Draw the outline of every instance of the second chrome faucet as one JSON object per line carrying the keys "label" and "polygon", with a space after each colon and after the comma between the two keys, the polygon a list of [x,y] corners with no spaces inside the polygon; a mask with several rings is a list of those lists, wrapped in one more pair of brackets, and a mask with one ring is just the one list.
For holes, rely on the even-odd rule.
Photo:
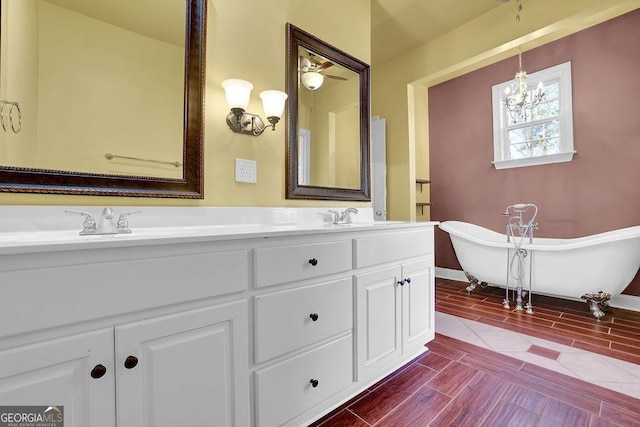
{"label": "second chrome faucet", "polygon": [[358,214],[358,209],[350,207],[343,211],[339,212],[331,210],[328,211],[333,214],[333,224],[351,224],[352,222],[351,217],[351,213]]}

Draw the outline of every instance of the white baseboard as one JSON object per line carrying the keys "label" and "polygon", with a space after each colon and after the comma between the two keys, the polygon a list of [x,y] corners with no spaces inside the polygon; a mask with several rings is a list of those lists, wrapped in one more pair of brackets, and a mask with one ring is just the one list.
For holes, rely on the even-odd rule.
{"label": "white baseboard", "polygon": [[640,297],[623,294],[613,297],[608,303],[613,307],[621,308],[634,311],[640,311]]}
{"label": "white baseboard", "polygon": [[468,282],[468,281],[463,271],[459,270],[450,269],[441,267],[435,267],[435,276],[441,278],[458,281],[464,282]]}
{"label": "white baseboard", "polygon": [[[608,303],[613,307],[621,308],[634,311],[640,311],[640,297],[622,294],[614,297]],[[463,282],[468,283],[468,281],[463,271],[439,267],[435,267],[435,276],[441,278]]]}

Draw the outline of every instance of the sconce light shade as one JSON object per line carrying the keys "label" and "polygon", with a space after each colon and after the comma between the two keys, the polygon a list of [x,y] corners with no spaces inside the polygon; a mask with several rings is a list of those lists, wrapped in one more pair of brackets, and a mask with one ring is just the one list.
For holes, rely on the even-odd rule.
{"label": "sconce light shade", "polygon": [[246,110],[249,102],[251,90],[253,89],[253,84],[245,80],[237,79],[229,79],[222,82],[222,85],[225,91],[226,99],[230,109],[239,109]]}
{"label": "sconce light shade", "polygon": [[318,72],[314,71],[310,71],[302,74],[301,76],[301,80],[304,86],[308,89],[313,91],[319,89],[322,85],[324,81],[324,76]]}
{"label": "sconce light shade", "polygon": [[250,134],[254,136],[258,136],[262,134],[267,127],[275,131],[275,126],[279,121],[284,111],[287,94],[281,91],[275,90],[267,90],[260,93],[266,115],[270,125],[266,126],[263,121],[258,115],[246,112],[253,86],[250,82],[239,79],[227,79],[222,82],[228,105],[231,111],[227,116],[226,121],[228,126],[233,132]]}
{"label": "sconce light shade", "polygon": [[263,104],[263,108],[266,115],[270,122],[272,117],[281,118],[284,111],[285,103],[287,98],[287,94],[281,91],[275,90],[265,90],[267,91],[262,91],[259,95],[262,100]]}

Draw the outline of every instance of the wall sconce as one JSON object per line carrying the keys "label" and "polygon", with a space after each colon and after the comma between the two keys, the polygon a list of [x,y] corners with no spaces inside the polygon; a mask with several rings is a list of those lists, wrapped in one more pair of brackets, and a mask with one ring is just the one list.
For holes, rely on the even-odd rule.
{"label": "wall sconce", "polygon": [[[226,120],[228,125],[232,131],[239,133],[247,133],[256,136],[261,135],[267,127],[259,116],[255,114],[245,112],[249,102],[251,90],[253,89],[253,85],[247,81],[239,79],[229,79],[222,82],[228,105],[231,111]],[[260,93],[259,95],[262,100],[265,113],[273,131],[275,131],[275,126],[281,118],[284,111],[285,102],[287,98],[287,94],[281,91],[275,90],[267,90]]]}

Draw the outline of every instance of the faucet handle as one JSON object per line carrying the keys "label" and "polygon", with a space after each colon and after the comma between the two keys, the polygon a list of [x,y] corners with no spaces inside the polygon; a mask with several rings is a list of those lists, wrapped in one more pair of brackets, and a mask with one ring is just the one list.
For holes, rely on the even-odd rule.
{"label": "faucet handle", "polygon": [[141,213],[143,211],[137,210],[139,211],[130,211],[122,212],[119,217],[117,223],[117,233],[131,233],[131,230],[129,229],[127,217],[130,215]]}
{"label": "faucet handle", "polygon": [[88,212],[71,210],[65,210],[64,212],[68,214],[73,214],[80,215],[84,216],[83,229],[79,234],[95,234],[97,230],[97,225],[95,220],[92,214]]}
{"label": "faucet handle", "polygon": [[357,208],[349,207],[343,211],[341,216],[342,218],[343,223],[347,224],[351,224],[352,222],[351,217],[351,213],[357,214],[358,212]]}
{"label": "faucet handle", "polygon": [[329,212],[333,214],[334,218],[332,223],[337,224],[341,222],[342,220],[343,214],[333,210],[329,210]]}

